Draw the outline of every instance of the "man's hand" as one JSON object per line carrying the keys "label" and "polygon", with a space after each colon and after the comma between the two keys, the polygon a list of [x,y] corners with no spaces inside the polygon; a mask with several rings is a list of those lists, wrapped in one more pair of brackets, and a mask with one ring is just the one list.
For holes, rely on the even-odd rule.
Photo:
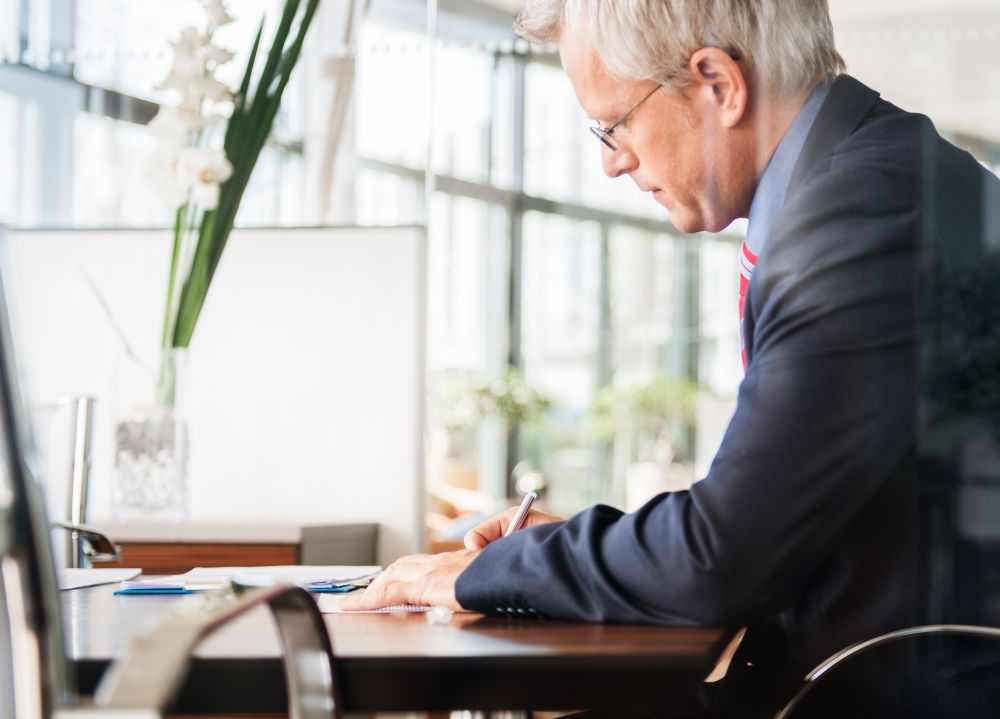
{"label": "man's hand", "polygon": [[422,554],[403,557],[391,565],[374,580],[369,587],[362,592],[356,592],[346,597],[339,605],[343,610],[369,610],[400,604],[443,606],[453,610],[462,610],[455,597],[455,584],[459,575],[478,556],[478,551],[461,550],[433,555]]}
{"label": "man's hand", "polygon": [[[490,518],[468,532],[464,538],[464,544],[468,550],[480,550],[484,548],[490,543],[504,536],[511,521],[517,513],[518,507],[512,507],[500,514]],[[566,521],[561,517],[532,510],[527,516],[522,526],[524,528],[555,522]]]}

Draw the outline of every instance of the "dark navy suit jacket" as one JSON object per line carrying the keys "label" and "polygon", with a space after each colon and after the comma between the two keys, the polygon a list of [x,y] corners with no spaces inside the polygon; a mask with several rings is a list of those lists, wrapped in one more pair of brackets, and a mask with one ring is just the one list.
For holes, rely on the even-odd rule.
{"label": "dark navy suit jacket", "polygon": [[720,712],[732,716],[768,716],[789,697],[805,673],[824,658],[851,643],[923,620],[926,604],[921,486],[954,483],[957,439],[948,428],[973,416],[984,425],[1000,404],[981,397],[996,379],[1000,344],[994,337],[1000,250],[1000,181],[969,156],[940,138],[927,118],[898,110],[853,78],[841,75],[834,83],[800,155],[783,207],[759,258],[748,291],[745,328],[748,365],[735,412],[708,475],[689,491],[662,494],[631,515],[598,505],[565,522],[529,529],[489,545],[459,578],[456,593],[462,606],[494,614],[518,613],[586,621],[748,626],[748,632],[720,692]]}

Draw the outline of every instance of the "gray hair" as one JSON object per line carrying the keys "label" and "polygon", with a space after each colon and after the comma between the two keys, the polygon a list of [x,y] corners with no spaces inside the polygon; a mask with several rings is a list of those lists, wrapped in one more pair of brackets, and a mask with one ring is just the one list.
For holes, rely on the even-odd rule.
{"label": "gray hair", "polygon": [[620,81],[654,80],[674,89],[684,86],[689,79],[687,64],[692,54],[702,47],[717,47],[744,57],[760,86],[778,94],[797,94],[815,88],[828,75],[844,71],[844,62],[835,47],[827,0],[529,0],[515,22],[515,30],[528,40],[540,44],[556,42],[563,28],[586,37],[610,74]]}

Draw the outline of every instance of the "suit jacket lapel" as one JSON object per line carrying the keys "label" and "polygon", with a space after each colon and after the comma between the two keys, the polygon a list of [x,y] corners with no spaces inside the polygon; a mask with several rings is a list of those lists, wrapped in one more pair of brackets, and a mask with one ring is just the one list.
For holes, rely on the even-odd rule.
{"label": "suit jacket lapel", "polygon": [[821,108],[807,138],[792,175],[789,185],[789,191],[801,182],[811,168],[829,155],[833,148],[855,131],[879,99],[879,94],[849,75],[843,74],[837,78]]}
{"label": "suit jacket lapel", "polygon": [[[880,95],[849,75],[842,74],[835,81],[815,120],[797,161],[789,184],[788,195],[806,177],[811,169],[827,158],[836,146],[854,132],[878,101]],[[746,300],[744,319],[744,334],[748,363],[752,357],[755,322],[754,305],[750,297],[755,283],[751,281]]]}

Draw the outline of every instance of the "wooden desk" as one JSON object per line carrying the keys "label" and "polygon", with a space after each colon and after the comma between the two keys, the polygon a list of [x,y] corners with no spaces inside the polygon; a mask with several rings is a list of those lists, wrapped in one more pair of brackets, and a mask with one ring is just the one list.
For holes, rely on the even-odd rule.
{"label": "wooden desk", "polygon": [[[551,621],[495,619],[476,614],[456,614],[448,624],[430,624],[422,614],[396,615],[326,615],[336,657],[336,679],[342,685],[344,712],[443,711],[455,709],[508,710],[583,708],[634,710],[697,707],[703,680],[731,634],[728,630],[568,623]],[[277,639],[267,611],[262,608],[234,622],[208,641],[199,652],[176,709],[178,713],[238,712],[245,713],[285,711],[285,689]],[[159,616],[175,608],[185,597],[112,595],[112,585],[61,593],[70,655],[77,669],[80,692],[92,693],[110,658],[121,654],[135,633],[156,623]]]}

